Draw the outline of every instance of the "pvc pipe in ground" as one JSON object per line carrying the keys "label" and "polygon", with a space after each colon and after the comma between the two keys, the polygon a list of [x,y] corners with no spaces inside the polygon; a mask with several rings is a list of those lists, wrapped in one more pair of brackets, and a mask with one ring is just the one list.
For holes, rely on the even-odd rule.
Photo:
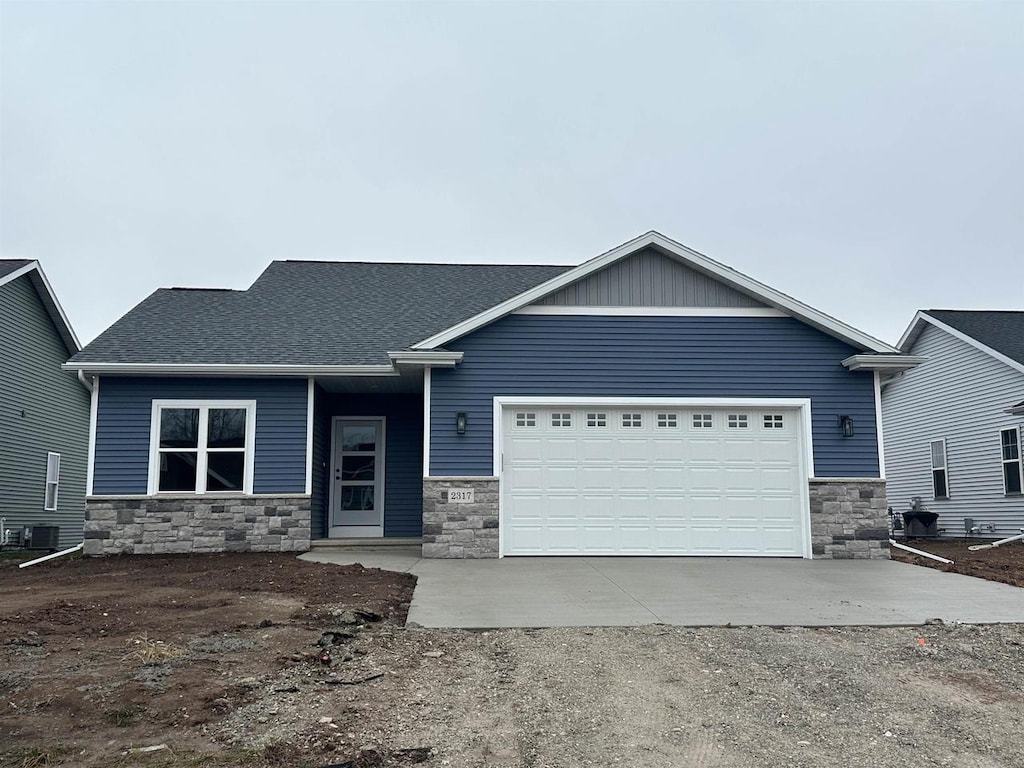
{"label": "pvc pipe in ground", "polygon": [[47,561],[53,559],[81,550],[84,545],[84,541],[71,548],[61,551],[49,554],[29,561],[19,564],[19,568],[23,568]]}
{"label": "pvc pipe in ground", "polygon": [[890,545],[899,549],[918,555],[922,556],[947,564],[952,564],[954,560],[952,560],[923,551],[901,544],[892,539],[889,540]]}
{"label": "pvc pipe in ground", "polygon": [[1021,534],[1002,539],[991,543],[970,546],[967,548],[971,551],[977,551],[997,547],[1001,545],[1024,539],[1024,531]]}

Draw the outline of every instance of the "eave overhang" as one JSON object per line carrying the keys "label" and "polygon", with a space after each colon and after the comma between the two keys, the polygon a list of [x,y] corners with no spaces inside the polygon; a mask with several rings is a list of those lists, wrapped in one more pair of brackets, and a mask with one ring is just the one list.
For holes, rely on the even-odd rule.
{"label": "eave overhang", "polygon": [[851,371],[878,371],[884,373],[900,373],[914,368],[925,362],[926,358],[918,356],[891,354],[857,354],[843,360],[842,365]]}
{"label": "eave overhang", "polygon": [[462,361],[464,352],[452,352],[441,350],[432,350],[430,351],[400,351],[387,353],[393,365],[417,366],[426,367],[454,367]]}
{"label": "eave overhang", "polygon": [[159,375],[174,376],[178,375],[207,376],[332,377],[400,376],[399,366],[438,367],[453,367],[463,360],[463,352],[434,351],[428,352],[401,351],[387,353],[391,364],[347,365],[312,365],[169,363],[127,363],[71,362],[62,366],[65,370],[81,372],[85,375],[137,375],[146,376]]}

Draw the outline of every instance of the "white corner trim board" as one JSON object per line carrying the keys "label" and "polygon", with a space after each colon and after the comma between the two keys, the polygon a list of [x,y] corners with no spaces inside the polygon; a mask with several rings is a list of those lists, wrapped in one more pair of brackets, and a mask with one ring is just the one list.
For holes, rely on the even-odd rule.
{"label": "white corner trim board", "polygon": [[430,477],[430,453],[431,431],[431,367],[424,367],[424,374],[423,415],[423,478]]}
{"label": "white corner trim board", "polygon": [[882,411],[881,394],[881,373],[876,369],[873,374],[875,409],[878,463],[879,467],[879,476],[882,480],[886,478]]}
{"label": "white corner trim board", "polygon": [[522,293],[473,316],[411,346],[416,350],[434,349],[537,301],[648,246],[655,246],[686,264],[811,325],[858,348],[884,354],[899,354],[900,350],[889,345],[756,280],[666,237],[652,230]]}
{"label": "white corner trim board", "polygon": [[305,494],[311,494],[312,486],[313,464],[313,438],[314,416],[315,386],[315,381],[311,376],[308,380],[307,397],[306,432],[306,466],[305,489]]}
{"label": "white corner trim board", "polygon": [[89,434],[87,450],[87,487],[86,492],[87,496],[92,496],[93,492],[95,465],[96,442],[98,418],[98,407],[100,380],[97,376],[93,381],[93,385],[90,398],[90,411]]}

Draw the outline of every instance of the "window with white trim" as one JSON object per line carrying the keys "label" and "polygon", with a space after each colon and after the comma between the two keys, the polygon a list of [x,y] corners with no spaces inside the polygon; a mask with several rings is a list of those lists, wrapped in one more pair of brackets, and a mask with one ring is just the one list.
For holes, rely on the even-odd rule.
{"label": "window with white trim", "polygon": [[933,495],[935,499],[949,499],[946,448],[945,439],[931,441],[930,447],[933,489]]}
{"label": "window with white trim", "polygon": [[709,413],[694,413],[692,416],[692,427],[695,429],[708,429],[713,428],[713,415]]}
{"label": "window with white trim", "polygon": [[536,413],[532,412],[516,412],[516,427],[536,427]]}
{"label": "window with white trim", "polygon": [[60,470],[61,454],[53,452],[47,452],[47,458],[46,479],[45,483],[44,500],[44,511],[56,511],[58,504]]}
{"label": "window with white trim", "polygon": [[607,426],[607,413],[590,412],[586,414],[586,421],[587,427],[596,428],[602,428]]}
{"label": "window with white trim", "polygon": [[1020,495],[1024,486],[1024,461],[1020,441],[1020,429],[1015,427],[1009,429],[1001,430],[1000,436],[1004,491],[1006,495]]}
{"label": "window with white trim", "polygon": [[551,414],[551,423],[552,427],[572,427],[571,418],[571,412],[558,412]]}
{"label": "window with white trim", "polygon": [[658,413],[656,415],[657,427],[662,428],[674,428],[678,427],[678,415],[675,413]]}
{"label": "window with white trim", "polygon": [[638,428],[642,426],[642,415],[639,413],[631,412],[631,413],[622,413],[622,426],[625,428]]}
{"label": "window with white trim", "polygon": [[731,429],[748,429],[748,414],[727,414],[727,426]]}
{"label": "window with white trim", "polygon": [[154,404],[153,446],[155,463],[151,469],[150,491],[160,493],[251,493],[256,402],[252,401],[159,401]]}
{"label": "window with white trim", "polygon": [[763,419],[763,427],[766,429],[782,429],[784,426],[783,416],[780,414],[764,414]]}

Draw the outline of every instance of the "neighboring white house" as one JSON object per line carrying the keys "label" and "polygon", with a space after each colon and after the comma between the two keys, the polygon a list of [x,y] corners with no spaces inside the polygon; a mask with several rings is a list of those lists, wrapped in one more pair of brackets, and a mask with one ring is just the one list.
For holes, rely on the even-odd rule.
{"label": "neighboring white house", "polygon": [[1024,445],[1024,311],[925,310],[918,312],[898,345],[903,352],[927,358],[919,367],[893,377],[882,384],[885,465],[889,503],[897,513],[907,509],[913,496],[920,496],[928,508],[940,515],[938,524],[944,536],[974,535],[987,537],[1018,534],[1024,526]]}

